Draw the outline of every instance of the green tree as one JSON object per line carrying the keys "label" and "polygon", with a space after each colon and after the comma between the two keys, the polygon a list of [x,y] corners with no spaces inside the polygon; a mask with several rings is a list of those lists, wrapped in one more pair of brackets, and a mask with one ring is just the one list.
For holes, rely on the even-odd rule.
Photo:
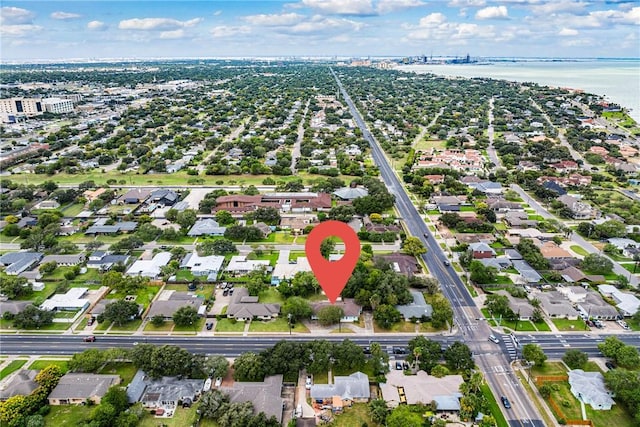
{"label": "green tree", "polygon": [[321,243],[320,248],[320,252],[322,256],[326,259],[329,259],[329,255],[334,251],[335,247],[335,241],[333,238],[329,237],[330,238],[325,238]]}
{"label": "green tree", "polygon": [[402,251],[408,255],[417,256],[424,254],[428,251],[418,237],[410,236],[403,241],[402,246]]}
{"label": "green tree", "polygon": [[105,364],[106,360],[105,353],[98,349],[88,349],[80,353],[75,353],[72,358],[68,363],[69,369],[74,372],[80,372],[95,373]]}
{"label": "green tree", "polygon": [[235,381],[246,381],[251,382],[262,381],[265,375],[262,360],[257,354],[250,352],[245,352],[234,360],[234,372],[233,376]]}
{"label": "green tree", "polygon": [[260,207],[253,212],[253,217],[256,222],[263,222],[269,225],[275,225],[279,224],[281,218],[279,212],[278,208],[268,207]]}
{"label": "green tree", "polygon": [[618,365],[621,367],[632,370],[637,370],[640,366],[640,355],[637,348],[630,345],[626,345],[617,352],[615,359]]}
{"label": "green tree", "polygon": [[600,255],[596,253],[591,253],[584,257],[581,263],[581,268],[584,270],[594,274],[600,274],[605,275],[610,273],[613,269],[613,264],[611,260],[604,256]]}
{"label": "green tree", "polygon": [[197,212],[192,209],[187,209],[178,213],[176,219],[176,223],[180,225],[183,230],[187,230],[191,228],[195,223],[197,219]]}
{"label": "green tree", "polygon": [[522,349],[522,355],[524,359],[530,362],[534,362],[536,365],[540,366],[544,365],[545,361],[546,361],[547,357],[542,349],[539,345],[535,344],[525,344]]}
{"label": "green tree", "polygon": [[109,404],[113,406],[117,414],[118,414],[126,410],[129,406],[128,398],[126,393],[126,389],[117,385],[110,387],[106,394],[101,398],[101,404],[105,403]]}
{"label": "green tree", "polygon": [[325,326],[330,326],[335,324],[339,322],[344,315],[344,311],[341,307],[332,305],[322,307],[318,310],[317,315],[320,325]]}
{"label": "green tree", "polygon": [[570,349],[565,352],[562,359],[569,368],[574,369],[582,369],[588,360],[588,355],[585,353],[577,349]]}
{"label": "green tree", "polygon": [[468,268],[470,272],[470,279],[474,282],[478,284],[486,284],[491,283],[495,281],[497,276],[497,269],[492,266],[486,266],[477,260],[472,260],[470,263]]}
{"label": "green tree", "polygon": [[598,348],[602,353],[606,357],[615,359],[618,353],[625,345],[625,343],[615,336],[608,336],[603,343],[598,344]]}
{"label": "green tree", "polygon": [[455,342],[445,350],[443,356],[449,368],[454,371],[460,371],[458,370],[466,371],[473,368],[474,364],[471,351],[466,344],[459,342]]}
{"label": "green tree", "polygon": [[218,390],[214,389],[204,394],[201,398],[198,406],[198,410],[203,417],[217,420],[228,407],[229,401],[229,396]]}
{"label": "green tree", "polygon": [[437,293],[432,300],[432,326],[437,329],[443,327],[447,324],[452,324],[453,320],[453,309],[452,309],[449,301],[443,296]]}
{"label": "green tree", "polygon": [[419,367],[428,373],[431,373],[433,369],[440,359],[442,355],[442,351],[440,343],[426,338],[423,336],[418,336],[411,339],[408,344],[409,354],[408,360],[412,361],[416,360],[419,364]]}
{"label": "green tree", "polygon": [[393,325],[401,321],[402,319],[402,314],[393,306],[386,304],[379,305],[374,311],[373,316],[376,323],[381,327],[385,329],[389,329]]}
{"label": "green tree", "polygon": [[164,316],[160,315],[156,315],[152,317],[151,321],[152,325],[158,328],[164,325],[165,321],[165,320]]}
{"label": "green tree", "polygon": [[287,299],[284,304],[282,309],[285,316],[289,316],[290,315],[293,320],[297,320],[306,319],[310,318],[313,313],[312,309],[310,305],[307,300],[301,297],[294,296]]}
{"label": "green tree", "polygon": [[53,390],[57,385],[59,381],[63,374],[59,366],[55,365],[49,365],[43,369],[36,375],[35,380],[39,386],[49,391]]}
{"label": "green tree", "polygon": [[183,306],[178,309],[172,316],[173,321],[176,326],[185,327],[191,325],[196,325],[200,317],[197,312],[193,307],[187,306]]}
{"label": "green tree", "polygon": [[33,291],[31,283],[28,282],[26,278],[17,276],[9,275],[3,274],[5,273],[0,273],[0,293],[4,294],[7,298],[11,299],[15,299],[21,297],[30,295]]}
{"label": "green tree", "polygon": [[362,347],[356,344],[352,341],[348,339],[344,339],[343,341],[334,345],[333,354],[335,361],[336,370],[349,371],[359,370],[363,368],[366,360]]}
{"label": "green tree", "polygon": [[389,412],[387,405],[384,399],[375,399],[370,402],[368,406],[371,417],[372,420],[378,424],[383,425],[385,424],[386,419]]}
{"label": "green tree", "polygon": [[399,405],[398,407],[394,408],[391,412],[387,417],[386,422],[386,427],[423,427],[423,421],[422,416],[418,413],[413,411],[412,407],[405,405]]}
{"label": "green tree", "polygon": [[246,280],[245,285],[248,291],[250,296],[258,296],[262,292],[267,290],[269,286],[264,281],[264,276],[262,271],[258,270],[259,271],[253,271],[245,276]]}
{"label": "green tree", "polygon": [[197,245],[196,250],[200,256],[209,256],[214,254],[219,255],[224,255],[228,254],[237,253],[238,251],[236,247],[233,242],[227,239],[223,238],[212,241],[206,241],[203,243]]}
{"label": "green tree", "polygon": [[139,312],[139,305],[134,301],[119,300],[107,305],[104,311],[101,315],[103,320],[109,323],[113,322],[116,326],[120,326],[132,320]]}
{"label": "green tree", "polygon": [[219,210],[221,211],[217,211],[215,217],[217,222],[221,225],[230,225],[235,223],[235,219],[233,218],[232,214],[225,210]]}
{"label": "green tree", "polygon": [[207,375],[212,378],[225,377],[228,371],[229,363],[224,356],[216,355],[211,355],[206,358],[204,364],[204,370]]}
{"label": "green tree", "polygon": [[19,313],[14,316],[13,322],[13,326],[18,329],[38,329],[41,327],[53,324],[54,312],[40,309],[32,305],[28,305]]}

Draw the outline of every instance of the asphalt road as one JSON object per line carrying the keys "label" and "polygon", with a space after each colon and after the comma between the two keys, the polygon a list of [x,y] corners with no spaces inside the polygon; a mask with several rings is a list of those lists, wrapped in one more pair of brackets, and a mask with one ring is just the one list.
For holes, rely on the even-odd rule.
{"label": "asphalt road", "polygon": [[465,286],[453,268],[444,264],[447,258],[406,193],[398,177],[394,172],[381,148],[368,129],[357,108],[347,93],[338,77],[332,70],[334,77],[356,123],[361,130],[364,138],[369,142],[374,160],[380,171],[381,176],[388,189],[396,197],[396,206],[410,234],[419,238],[429,251],[422,257],[433,276],[439,281],[444,295],[451,303],[454,313],[454,322],[462,334],[461,338],[476,355],[475,360],[482,371],[495,396],[506,396],[513,402],[512,409],[503,412],[511,426],[544,426],[537,410],[520,385],[510,364],[511,360],[506,352],[487,349],[488,337],[492,332],[486,322],[477,320],[483,317]]}

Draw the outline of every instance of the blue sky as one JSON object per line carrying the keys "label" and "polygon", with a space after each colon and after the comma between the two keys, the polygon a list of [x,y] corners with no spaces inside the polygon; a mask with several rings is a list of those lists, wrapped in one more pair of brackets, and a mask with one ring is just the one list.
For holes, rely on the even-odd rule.
{"label": "blue sky", "polygon": [[573,57],[640,57],[640,2],[636,0],[407,0],[191,1],[134,1],[130,0],[45,2],[3,0],[0,12],[0,59],[5,60],[99,58],[298,56],[402,56],[409,55],[462,56]]}

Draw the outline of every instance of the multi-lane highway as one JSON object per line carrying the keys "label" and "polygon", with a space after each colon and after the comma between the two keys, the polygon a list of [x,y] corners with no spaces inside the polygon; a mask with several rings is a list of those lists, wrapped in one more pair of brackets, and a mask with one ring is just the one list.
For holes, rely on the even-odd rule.
{"label": "multi-lane highway", "polygon": [[361,115],[335,72],[331,70],[334,77],[355,121],[371,148],[373,158],[388,189],[396,197],[396,206],[410,234],[419,237],[428,249],[428,253],[422,256],[430,272],[440,282],[444,296],[451,302],[455,317],[454,321],[463,333],[462,338],[476,356],[475,361],[483,372],[494,394],[507,396],[513,403],[512,409],[504,413],[511,426],[544,426],[536,409],[518,382],[510,365],[511,361],[505,352],[492,351],[487,339],[492,332],[486,322],[479,320],[483,317],[462,281],[451,265],[445,265],[446,257],[404,189],[398,177],[394,172],[380,146],[368,129]]}

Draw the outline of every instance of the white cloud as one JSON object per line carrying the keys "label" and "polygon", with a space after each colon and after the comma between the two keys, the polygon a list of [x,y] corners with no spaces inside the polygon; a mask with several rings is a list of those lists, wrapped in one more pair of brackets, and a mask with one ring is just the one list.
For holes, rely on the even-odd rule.
{"label": "white cloud", "polygon": [[420,19],[419,24],[420,27],[424,27],[435,26],[443,23],[446,21],[446,17],[441,13],[437,12],[438,13],[432,13]]}
{"label": "white cloud", "polygon": [[251,33],[251,28],[248,26],[218,26],[211,29],[210,31],[213,37],[217,38],[221,38],[247,34]]}
{"label": "white cloud", "polygon": [[506,7],[502,5],[500,6],[492,6],[481,9],[476,12],[475,18],[480,20],[489,19],[508,19],[508,11]]}
{"label": "white cloud", "polygon": [[185,37],[186,35],[184,29],[177,29],[179,30],[167,31],[161,32],[159,38],[162,39],[180,39]]}
{"label": "white cloud", "polygon": [[315,9],[321,13],[333,15],[374,15],[375,11],[371,0],[302,0],[301,5]]}
{"label": "white cloud", "polygon": [[95,20],[87,23],[87,29],[94,31],[102,31],[107,29],[108,27],[104,22]]}
{"label": "white cloud", "polygon": [[67,20],[76,19],[81,17],[81,15],[74,13],[63,12],[61,11],[58,11],[51,13],[50,17],[53,19],[60,20]]}
{"label": "white cloud", "polygon": [[573,36],[578,35],[579,32],[577,30],[569,28],[562,28],[558,33],[559,36]]}
{"label": "white cloud", "polygon": [[19,24],[31,24],[34,16],[34,13],[28,10],[20,8],[14,7],[2,7],[0,10],[0,24],[6,25]]}
{"label": "white cloud", "polygon": [[264,14],[252,15],[242,18],[249,23],[253,25],[270,27],[275,26],[291,26],[299,23],[305,20],[305,16],[295,13],[285,13],[281,14]]}
{"label": "white cloud", "polygon": [[315,15],[309,20],[283,29],[284,32],[295,34],[306,34],[329,33],[335,33],[347,31],[359,31],[364,25],[361,23],[346,19],[327,18],[319,15]]}
{"label": "white cloud", "polygon": [[426,4],[421,0],[380,0],[376,6],[376,11],[381,14],[384,14],[400,10],[416,7],[424,6]]}
{"label": "white cloud", "polygon": [[530,6],[530,10],[537,15],[544,15],[560,13],[571,13],[578,14],[583,13],[588,4],[582,1],[566,0],[558,0],[550,2]]}
{"label": "white cloud", "polygon": [[486,4],[485,0],[451,0],[448,4],[449,7],[464,7],[462,8],[471,7],[481,7],[485,5]]}
{"label": "white cloud", "polygon": [[193,27],[204,20],[201,18],[196,18],[186,21],[181,21],[169,18],[134,18],[120,21],[118,28],[125,30],[161,31],[170,31],[182,28]]}
{"label": "white cloud", "polygon": [[33,33],[41,31],[43,27],[37,25],[29,24],[18,24],[16,25],[4,25],[0,26],[0,35],[4,37],[24,37]]}
{"label": "white cloud", "polygon": [[407,37],[414,40],[440,40],[449,43],[455,43],[459,44],[468,40],[477,39],[490,39],[495,40],[498,36],[493,26],[481,26],[476,24],[464,23],[448,22],[445,16],[440,13],[432,13],[420,19],[418,26],[411,27]]}
{"label": "white cloud", "polygon": [[222,10],[218,10],[214,12],[213,15],[214,16],[218,16],[222,14],[223,13]]}

